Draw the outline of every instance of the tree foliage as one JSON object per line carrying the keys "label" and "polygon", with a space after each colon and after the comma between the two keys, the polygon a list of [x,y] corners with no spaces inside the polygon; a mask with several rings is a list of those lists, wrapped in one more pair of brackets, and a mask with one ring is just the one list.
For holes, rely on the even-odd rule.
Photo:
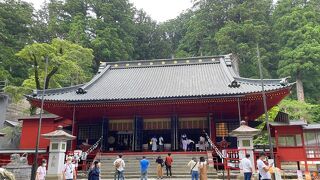
{"label": "tree foliage", "polygon": [[91,49],[84,48],[76,44],[74,44],[65,40],[53,39],[51,44],[45,43],[34,43],[30,45],[25,46],[22,50],[17,53],[17,56],[24,60],[28,63],[33,65],[31,69],[32,69],[32,73],[30,73],[30,77],[24,81],[23,85],[29,87],[38,89],[42,89],[43,81],[41,84],[41,80],[43,80],[45,75],[45,69],[46,59],[48,59],[48,70],[46,78],[46,83],[45,89],[50,88],[65,86],[82,83],[87,81],[91,78],[92,72],[92,63],[93,57]]}

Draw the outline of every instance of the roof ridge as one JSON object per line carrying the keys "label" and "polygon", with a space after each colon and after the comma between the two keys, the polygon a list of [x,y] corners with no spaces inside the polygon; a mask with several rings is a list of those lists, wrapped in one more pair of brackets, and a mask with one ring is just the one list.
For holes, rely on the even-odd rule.
{"label": "roof ridge", "polygon": [[187,66],[203,65],[212,64],[217,64],[221,63],[216,61],[214,62],[209,62],[193,63],[189,63],[173,64],[168,64],[160,65],[144,66],[135,66],[125,67],[111,68],[111,70],[126,69],[144,68],[153,68],[166,67],[170,67]]}
{"label": "roof ridge", "polygon": [[178,60],[176,61],[183,60],[188,60],[201,59],[214,58],[218,58],[225,57],[225,55],[215,55],[211,56],[201,56],[193,57],[177,58],[172,58],[156,59],[142,60],[124,61],[107,62],[105,63],[110,64],[129,63],[146,62],[164,61],[169,61]]}
{"label": "roof ridge", "polygon": [[[46,95],[49,94],[54,94],[58,92],[59,93],[64,92],[68,92],[72,90],[76,89],[84,85],[85,84],[80,84],[76,85],[67,87],[58,88],[50,89],[46,89],[45,91]],[[33,94],[40,94],[44,91],[42,90],[34,90]]]}
{"label": "roof ridge", "polygon": [[219,61],[220,61],[220,65],[226,74],[228,79],[230,80],[230,83],[234,81],[235,80],[233,76],[231,74],[227,66],[226,62],[224,58],[220,58]]}
{"label": "roof ridge", "polygon": [[201,57],[186,58],[172,59],[164,59],[148,60],[130,61],[108,62],[101,63],[100,68],[98,69],[103,69],[105,66],[110,65],[112,69],[113,68],[122,68],[141,67],[149,67],[156,66],[154,67],[163,66],[187,64],[196,64],[207,63],[211,62],[212,63],[219,62],[220,57],[221,58],[224,58],[224,56],[203,56]]}
{"label": "roof ridge", "polygon": [[80,88],[84,89],[84,90],[91,86],[92,84],[100,79],[111,67],[109,64],[108,66],[107,66],[99,73],[95,76],[88,82],[86,83],[81,87]]}

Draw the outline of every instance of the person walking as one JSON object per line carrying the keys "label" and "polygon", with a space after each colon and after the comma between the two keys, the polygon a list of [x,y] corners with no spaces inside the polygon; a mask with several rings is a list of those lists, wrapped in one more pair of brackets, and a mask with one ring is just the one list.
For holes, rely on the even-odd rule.
{"label": "person walking", "polygon": [[209,179],[207,177],[207,163],[204,157],[200,157],[200,162],[199,166],[200,174],[200,180],[205,180]]}
{"label": "person walking", "polygon": [[250,158],[250,154],[246,154],[245,157],[246,158],[243,158],[240,162],[240,170],[241,168],[244,174],[244,180],[251,180],[252,173],[253,171],[253,167],[251,162],[249,158]]}
{"label": "person walking", "polygon": [[94,160],[94,166],[90,171],[88,176],[88,180],[100,180],[100,175],[101,173],[100,168],[101,164],[100,162],[96,160],[95,162]]}
{"label": "person walking", "polygon": [[67,156],[67,160],[66,164],[65,164],[62,172],[63,180],[75,180],[76,178],[76,171],[75,166],[72,162],[72,158],[70,155],[68,158]]}
{"label": "person walking", "polygon": [[261,180],[271,180],[271,175],[269,171],[269,170],[272,166],[272,164],[268,166],[263,162],[266,158],[266,154],[263,152],[262,151],[259,155],[259,159],[257,161],[257,166],[259,173],[261,177]]}
{"label": "person walking", "polygon": [[141,161],[140,161],[141,177],[140,179],[142,180],[146,180],[148,179],[147,177],[149,165],[150,164],[148,160],[147,160],[145,156],[143,156]]}
{"label": "person walking", "polygon": [[187,166],[191,167],[190,168],[191,179],[194,180],[198,180],[199,178],[199,163],[196,159],[196,158],[193,157],[191,161],[189,162]]}
{"label": "person walking", "polygon": [[124,180],[124,173],[125,163],[123,159],[121,158],[123,157],[122,154],[119,154],[117,159],[114,162],[114,166],[116,170],[115,177],[114,179],[117,180]]}
{"label": "person walking", "polygon": [[163,179],[163,172],[164,160],[160,157],[162,156],[158,156],[157,160],[156,158],[157,168],[157,179]]}
{"label": "person walking", "polygon": [[43,158],[41,165],[42,166],[39,166],[36,172],[36,180],[45,180],[46,172],[47,174],[46,169],[47,161],[44,159]]}
{"label": "person walking", "polygon": [[165,159],[166,173],[168,177],[170,175],[171,178],[172,174],[172,170],[173,158],[171,157],[171,153],[168,153],[168,155]]}

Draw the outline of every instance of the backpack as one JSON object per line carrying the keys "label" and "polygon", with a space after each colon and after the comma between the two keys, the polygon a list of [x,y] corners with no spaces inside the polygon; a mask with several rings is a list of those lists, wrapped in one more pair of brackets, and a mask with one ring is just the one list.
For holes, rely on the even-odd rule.
{"label": "backpack", "polygon": [[121,161],[116,161],[115,164],[115,168],[118,169],[120,167],[121,163]]}

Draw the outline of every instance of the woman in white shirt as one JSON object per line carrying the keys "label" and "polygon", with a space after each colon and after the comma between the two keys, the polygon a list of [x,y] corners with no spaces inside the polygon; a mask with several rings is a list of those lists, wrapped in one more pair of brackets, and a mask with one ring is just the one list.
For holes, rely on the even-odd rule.
{"label": "woman in white shirt", "polygon": [[198,180],[199,176],[199,162],[195,159],[197,158],[192,158],[192,159],[188,164],[187,166],[190,167],[190,172],[192,180]]}
{"label": "woman in white shirt", "polygon": [[43,159],[41,164],[42,165],[38,167],[36,174],[36,180],[45,180],[46,172],[46,165],[47,163],[45,159]]}

